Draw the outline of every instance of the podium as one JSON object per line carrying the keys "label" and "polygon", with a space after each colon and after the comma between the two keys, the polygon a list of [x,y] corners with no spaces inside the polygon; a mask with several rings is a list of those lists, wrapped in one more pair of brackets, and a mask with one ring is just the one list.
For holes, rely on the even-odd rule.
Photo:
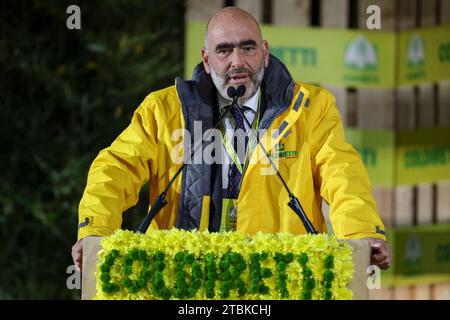
{"label": "podium", "polygon": [[[344,240],[352,247],[352,259],[354,266],[354,272],[353,277],[348,287],[353,291],[353,300],[367,300],[369,297],[369,293],[367,285],[367,279],[368,277],[367,270],[370,264],[370,247],[367,240],[361,239],[359,240]],[[83,256],[82,289],[81,296],[82,300],[90,300],[95,296],[96,290],[96,276],[95,276],[97,261],[97,254],[100,249],[100,245],[101,237],[86,237],[83,242]]]}

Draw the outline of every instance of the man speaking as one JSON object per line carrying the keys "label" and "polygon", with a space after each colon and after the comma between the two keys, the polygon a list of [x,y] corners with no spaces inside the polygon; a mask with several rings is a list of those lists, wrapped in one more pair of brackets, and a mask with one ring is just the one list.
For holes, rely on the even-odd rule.
{"label": "man speaking", "polygon": [[[313,229],[323,233],[327,230],[321,208],[322,198],[329,204],[331,225],[336,236],[343,239],[367,238],[372,248],[371,262],[386,270],[391,265],[391,252],[385,236],[384,228],[371,193],[371,183],[358,153],[345,141],[342,122],[333,96],[325,89],[294,80],[282,62],[270,54],[268,42],[263,40],[259,24],[249,13],[234,7],[227,7],[216,13],[207,24],[201,63],[195,68],[192,79],[187,81],[177,79],[175,85],[149,94],[135,112],[130,124],[109,147],[101,151],[90,168],[86,187],[79,206],[78,240],[72,248],[72,255],[76,266],[81,269],[82,243],[84,236],[108,236],[121,226],[123,212],[137,203],[140,189],[148,181],[150,185],[150,204],[164,191],[166,205],[154,216],[149,229],[162,229],[177,228],[207,230],[214,232],[234,230],[246,234],[287,232],[295,234],[307,233],[305,224],[287,203],[292,195],[296,196]],[[172,157],[177,148],[186,157],[200,145],[204,147],[213,141],[191,141],[200,122],[203,131],[217,127],[220,149],[212,155],[217,161],[193,161],[183,166]],[[184,130],[182,148],[172,134],[178,130]],[[230,86],[234,93],[239,110],[230,95]],[[236,131],[244,132],[243,139],[237,139]],[[179,169],[181,174],[166,188]],[[244,88],[237,98],[235,88]],[[272,168],[266,164],[271,161],[277,165]],[[257,132],[259,139],[250,133]]]}

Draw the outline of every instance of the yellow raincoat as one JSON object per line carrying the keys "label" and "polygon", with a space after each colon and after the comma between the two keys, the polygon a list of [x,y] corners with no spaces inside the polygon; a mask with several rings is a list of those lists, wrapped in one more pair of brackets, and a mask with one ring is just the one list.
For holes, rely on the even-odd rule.
{"label": "yellow raincoat", "polygon": [[[371,183],[360,157],[353,147],[345,141],[343,127],[334,97],[327,90],[309,84],[292,81],[284,66],[271,55],[268,73],[265,77],[267,83],[274,74],[278,82],[286,81],[285,92],[289,93],[286,108],[272,111],[272,118],[266,121],[268,132],[260,139],[273,158],[291,191],[297,196],[314,227],[321,233],[327,230],[321,208],[323,199],[330,205],[330,220],[335,234],[340,238],[358,238],[371,237],[385,239],[384,226],[379,216],[371,191]],[[78,239],[91,235],[106,236],[121,227],[123,212],[137,203],[140,188],[149,180],[150,186],[150,204],[159,195],[182,164],[172,162],[173,152],[183,154],[182,143],[171,134],[177,129],[185,129],[187,114],[181,111],[194,107],[182,108],[181,86],[177,85],[149,94],[135,112],[130,124],[109,147],[101,151],[93,163],[88,174],[87,185],[80,203]],[[300,235],[306,232],[299,218],[287,205],[289,198],[259,147],[256,147],[244,175],[238,200],[237,231],[250,234],[260,231],[268,233],[287,232]],[[180,206],[198,201],[199,218],[194,226],[201,230],[208,229],[213,193],[198,194],[190,199],[190,192],[183,193],[186,175],[180,175],[168,191],[166,198],[168,203],[154,219],[149,229],[179,227]],[[270,131],[277,129],[279,133]]]}

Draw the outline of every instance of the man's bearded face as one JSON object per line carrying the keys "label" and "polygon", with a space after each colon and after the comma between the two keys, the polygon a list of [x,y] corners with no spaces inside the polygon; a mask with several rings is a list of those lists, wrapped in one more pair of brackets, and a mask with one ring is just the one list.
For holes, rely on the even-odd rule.
{"label": "man's bearded face", "polygon": [[249,67],[242,66],[242,67],[231,68],[221,74],[220,71],[216,71],[215,67],[211,64],[210,73],[215,86],[219,92],[224,98],[229,100],[227,93],[228,87],[232,86],[237,87],[240,85],[246,85],[246,91],[244,96],[240,98],[240,102],[245,101],[249,99],[255,94],[259,87],[262,81],[264,74],[264,60],[262,60],[257,70],[253,70]]}
{"label": "man's bearded face", "polygon": [[264,74],[264,69],[268,66],[269,60],[269,51],[267,41],[263,40],[258,23],[253,19],[245,14],[240,13],[230,9],[215,17],[210,21],[205,39],[205,46],[202,50],[202,56],[203,62],[206,72],[210,74],[215,85],[219,93],[227,100],[231,100],[227,94],[227,89],[231,86],[236,88],[240,85],[244,85],[246,89],[245,95],[239,99],[241,103],[252,97],[258,89],[262,81]]}

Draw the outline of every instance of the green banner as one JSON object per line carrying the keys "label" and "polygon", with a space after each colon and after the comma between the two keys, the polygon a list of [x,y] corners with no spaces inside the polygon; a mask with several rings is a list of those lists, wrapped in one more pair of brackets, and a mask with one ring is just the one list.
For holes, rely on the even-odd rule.
{"label": "green banner", "polygon": [[[385,32],[378,32],[363,30],[348,30],[261,25],[264,37],[269,43],[270,52],[282,60],[295,79],[313,83],[343,86],[364,87],[393,87],[397,85],[436,81],[450,78],[450,26],[443,26],[401,33]],[[190,78],[195,65],[201,61],[201,50],[204,40],[206,22],[191,21],[187,23],[185,59],[185,77]],[[398,60],[398,73],[396,66]],[[396,53],[397,44],[399,49]]]}
{"label": "green banner", "polygon": [[387,271],[381,271],[381,277],[382,287],[397,285],[415,285],[437,283],[446,283],[450,282],[450,224],[437,224],[435,225],[425,225],[404,227],[390,228],[386,228],[387,237],[391,247],[393,260],[391,268]]}
{"label": "green banner", "polygon": [[345,131],[346,140],[355,147],[359,153],[364,163],[373,184],[379,186],[391,186],[395,184],[394,176],[395,144],[395,133],[391,131],[375,130],[365,130],[346,128]]}
{"label": "green banner", "polygon": [[428,225],[397,228],[390,233],[392,240],[394,257],[393,272],[395,274],[408,276],[428,274],[427,275],[437,274],[450,276],[450,224],[440,224],[438,225]]}
{"label": "green banner", "polygon": [[397,184],[401,185],[405,185],[423,183],[429,183],[446,180],[450,180],[450,128],[434,128],[430,129],[421,129],[413,131],[405,131],[398,133],[398,137],[396,155],[396,160]]}
{"label": "green banner", "polygon": [[399,33],[399,52],[400,56],[399,75],[399,84],[416,84],[424,82],[430,82],[449,79],[450,75],[450,26],[442,26],[438,27],[428,28]]}
{"label": "green banner", "polygon": [[368,130],[345,128],[345,134],[347,139],[359,152],[374,185],[379,186],[412,185],[423,183],[434,183],[440,181],[450,180],[450,127],[444,128],[421,129],[413,131],[404,131],[397,133],[393,131],[385,130]]}
{"label": "green banner", "polygon": [[393,33],[381,33],[354,31],[330,30],[315,28],[305,28],[283,27],[263,26],[262,31],[269,43],[271,52],[285,63],[295,79],[305,79],[309,82],[317,83],[340,84],[348,86],[387,86],[392,87],[394,83],[394,60],[389,58],[394,55],[394,38]]}

